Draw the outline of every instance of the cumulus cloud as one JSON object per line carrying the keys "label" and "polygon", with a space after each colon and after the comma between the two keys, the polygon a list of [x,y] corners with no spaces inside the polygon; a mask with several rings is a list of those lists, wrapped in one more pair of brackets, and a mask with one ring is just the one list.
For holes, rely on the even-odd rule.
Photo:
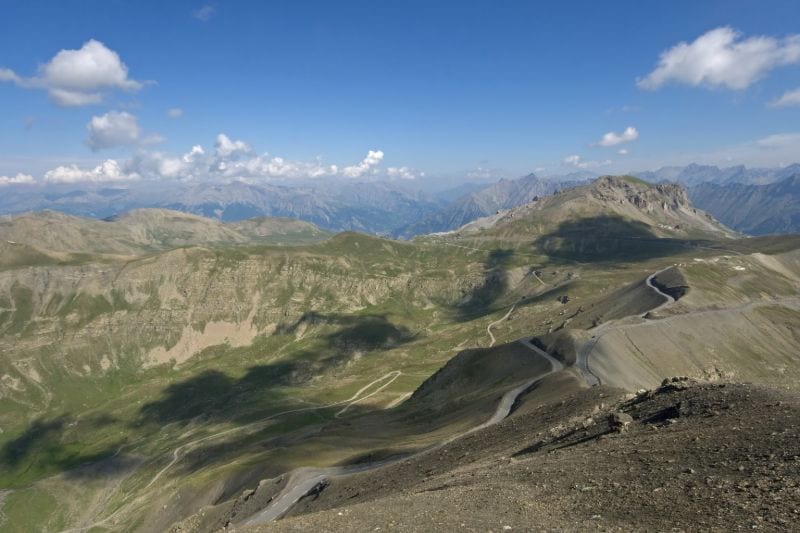
{"label": "cumulus cloud", "polygon": [[146,179],[170,179],[187,180],[197,178],[204,178],[210,175],[210,170],[213,160],[201,145],[196,145],[183,155],[174,155],[156,151],[139,151],[124,165],[128,172],[134,173]]}
{"label": "cumulus cloud", "polygon": [[[189,152],[178,158],[157,152],[144,152],[137,154],[130,167],[141,175],[154,178],[161,177],[184,179],[198,179],[223,180],[240,179],[244,180],[314,178],[329,176],[360,177],[370,172],[374,172],[385,156],[383,152],[370,150],[365,158],[357,164],[342,168],[333,164],[325,164],[318,160],[310,161],[297,161],[267,154],[255,154],[251,146],[242,140],[234,140],[222,133],[216,137],[213,154],[207,154],[201,146],[196,146]],[[409,167],[392,167],[385,172],[387,176],[399,178],[412,178],[416,176]]]}
{"label": "cumulus cloud", "polygon": [[638,139],[639,135],[638,131],[635,127],[629,126],[621,133],[609,132],[603,135],[601,139],[597,143],[598,146],[609,147],[633,141]]}
{"label": "cumulus cloud", "polygon": [[268,178],[314,178],[337,175],[340,169],[335,165],[326,166],[318,162],[307,162],[287,160],[281,157],[270,157],[265,154],[241,160],[225,161],[218,163],[213,170],[218,177],[229,178],[240,178],[250,180]]}
{"label": "cumulus cloud", "polygon": [[380,174],[378,168],[385,155],[381,150],[370,150],[364,159],[357,164],[341,167],[334,164],[325,164],[318,159],[310,161],[297,161],[267,154],[257,154],[247,142],[235,140],[222,132],[217,136],[212,151],[197,144],[184,154],[174,154],[141,148],[143,141],[141,134],[134,134],[131,119],[119,113],[108,120],[98,120],[94,130],[103,133],[93,136],[95,144],[99,143],[104,146],[135,142],[140,147],[129,160],[121,163],[111,159],[92,169],[82,169],[74,165],[62,166],[45,173],[45,181],[63,183],[121,181],[136,179],[158,180],[163,179],[209,181],[221,181],[240,180],[250,182],[274,179],[301,179],[331,177],[345,177],[354,178],[366,175],[403,179],[411,179],[423,175],[406,166],[390,167]]}
{"label": "cumulus cloud", "polygon": [[136,117],[126,112],[112,111],[100,116],[94,116],[87,125],[88,135],[85,143],[94,151],[117,146],[132,145],[138,143],[140,136],[140,130]]}
{"label": "cumulus cloud", "polygon": [[384,157],[384,152],[380,150],[372,151],[374,150],[369,150],[367,155],[361,162],[356,165],[346,167],[342,169],[342,176],[353,178],[360,177],[369,172],[375,167],[381,163]]}
{"label": "cumulus cloud", "polygon": [[387,175],[392,178],[409,179],[409,180],[416,179],[418,176],[416,172],[408,167],[404,166],[402,167],[388,167],[386,170]]}
{"label": "cumulus cloud", "polygon": [[596,161],[589,161],[583,160],[581,156],[574,154],[576,155],[571,155],[564,158],[563,163],[568,166],[583,169],[587,169],[600,167],[612,164],[612,160]]}
{"label": "cumulus cloud", "polygon": [[137,119],[134,115],[124,112],[111,111],[103,115],[93,117],[87,125],[88,136],[85,143],[94,151],[120,146],[131,146],[156,144],[165,140],[158,134],[142,135]]}
{"label": "cumulus cloud", "polygon": [[620,155],[628,155],[628,150],[624,148],[620,148],[617,153]]}
{"label": "cumulus cloud", "polygon": [[251,147],[243,141],[239,140],[232,141],[227,135],[221,133],[216,137],[215,148],[218,157],[225,158],[233,156],[244,155],[251,152]]}
{"label": "cumulus cloud", "polygon": [[100,103],[107,91],[114,90],[137,91],[144,85],[140,82],[129,78],[127,66],[123,63],[118,54],[97,40],[92,39],[86,42],[79,50],[61,50],[49,61],[39,67],[37,75],[26,78],[7,68],[0,69],[0,81],[11,82],[22,88],[35,88],[47,90],[50,97],[56,104],[63,106],[80,106]]}
{"label": "cumulus cloud", "polygon": [[778,98],[769,104],[770,106],[775,108],[795,106],[800,106],[800,88],[798,88],[793,90],[785,92],[782,96]]}
{"label": "cumulus cloud", "polygon": [[24,85],[25,81],[13,71],[9,69],[5,68],[0,68],[0,81],[10,82],[14,83],[18,85]]}
{"label": "cumulus cloud", "polygon": [[637,85],[642,89],[655,90],[670,82],[714,88],[723,87],[736,90],[744,89],[765,76],[770,71],[778,67],[800,62],[800,35],[791,35],[781,39],[765,36],[760,36],[743,39],[739,32],[729,27],[720,27],[707,32],[690,43],[682,42],[663,52],[660,56],[658,65],[650,74],[637,80]]}
{"label": "cumulus cloud", "polygon": [[179,118],[183,116],[183,110],[180,108],[174,107],[176,108],[169,108],[167,111],[167,116],[174,119]]}
{"label": "cumulus cloud", "polygon": [[117,161],[112,159],[109,159],[92,169],[82,169],[75,165],[60,166],[45,173],[44,177],[44,181],[50,183],[111,182],[127,181],[139,179],[139,175],[135,173],[128,173],[123,171]]}
{"label": "cumulus cloud", "polygon": [[0,176],[0,186],[16,185],[21,184],[33,184],[35,181],[32,175],[25,174],[19,173],[14,176]]}

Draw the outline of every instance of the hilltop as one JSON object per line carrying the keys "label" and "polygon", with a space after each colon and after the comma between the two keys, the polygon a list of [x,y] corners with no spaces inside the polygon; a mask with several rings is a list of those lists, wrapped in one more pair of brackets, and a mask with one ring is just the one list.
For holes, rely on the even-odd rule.
{"label": "hilltop", "polygon": [[454,230],[476,219],[492,215],[498,211],[512,208],[551,194],[558,190],[568,188],[576,184],[576,182],[566,182],[540,178],[532,174],[513,180],[502,179],[496,183],[477,191],[466,194],[439,211],[423,219],[412,223],[394,232],[395,237],[409,238],[418,235]]}
{"label": "hilltop", "polygon": [[329,234],[310,223],[287,219],[257,219],[233,224],[229,224],[187,213],[162,209],[137,209],[123,215],[104,220],[72,216],[52,211],[29,213],[0,219],[0,239],[18,245],[30,247],[43,252],[92,253],[105,254],[132,255],[187,246],[269,243],[279,241],[301,243],[313,242],[326,238]]}
{"label": "hilltop", "polygon": [[521,253],[537,253],[555,259],[573,261],[619,261],[669,255],[680,249],[707,245],[712,242],[734,238],[739,236],[704,212],[692,206],[684,189],[676,184],[649,184],[634,177],[600,177],[590,184],[571,188],[512,209],[472,222],[453,232],[429,238],[434,241],[459,242],[464,246],[484,246],[491,241]]}

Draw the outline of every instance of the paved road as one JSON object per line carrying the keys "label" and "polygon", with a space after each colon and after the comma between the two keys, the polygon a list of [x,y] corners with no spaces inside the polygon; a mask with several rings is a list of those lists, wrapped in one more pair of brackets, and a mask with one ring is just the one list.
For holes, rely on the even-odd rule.
{"label": "paved road", "polygon": [[[244,521],[242,525],[252,525],[261,524],[276,520],[285,515],[300,499],[309,494],[334,477],[366,471],[408,459],[409,457],[349,467],[313,468],[302,468],[292,472],[286,487],[270,505],[257,514]],[[519,342],[550,362],[550,370],[533,378],[506,392],[502,397],[492,416],[485,422],[469,430],[454,436],[430,448],[418,453],[426,453],[439,448],[459,438],[498,423],[509,415],[517,398],[538,381],[551,374],[563,370],[563,364],[530,342],[531,337],[519,339]]]}
{"label": "paved road", "polygon": [[[618,320],[613,320],[604,323],[592,330],[592,338],[588,340],[577,350],[575,366],[579,369],[586,382],[589,386],[595,386],[601,383],[600,379],[592,373],[589,367],[589,356],[600,339]],[[674,303],[675,299],[671,296],[661,291],[658,287],[653,284],[653,279],[663,272],[673,267],[669,266],[654,273],[647,277],[646,281],[646,285],[666,300],[656,307],[648,311],[647,313],[656,312]]]}
{"label": "paved road", "polygon": [[667,267],[648,276],[646,283],[648,287],[649,287],[662,297],[666,298],[665,302],[654,308],[648,311],[648,313],[654,313],[676,302],[675,298],[659,289],[653,282],[653,279],[670,268],[673,267]]}

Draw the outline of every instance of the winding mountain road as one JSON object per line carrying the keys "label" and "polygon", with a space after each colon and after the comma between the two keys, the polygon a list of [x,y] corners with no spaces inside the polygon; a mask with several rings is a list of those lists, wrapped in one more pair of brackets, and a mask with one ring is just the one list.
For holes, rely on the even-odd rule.
{"label": "winding mountain road", "polygon": [[660,310],[672,304],[676,301],[674,297],[664,292],[660,289],[653,283],[653,279],[670,268],[673,268],[670,266],[654,273],[649,276],[646,280],[647,286],[666,299],[662,304],[648,311],[648,313],[658,312]]}
{"label": "winding mountain road", "polygon": [[[292,471],[286,487],[271,504],[255,515],[244,521],[240,525],[252,525],[266,523],[281,518],[303,497],[319,489],[333,477],[348,475],[373,469],[406,459],[407,458],[343,467],[315,468],[302,468]],[[200,438],[177,447],[172,451],[172,460],[153,477],[145,487],[149,488],[165,473],[180,460],[187,451],[206,441],[243,431],[259,429],[275,418],[289,414],[344,406],[335,416],[340,416],[353,405],[374,395],[385,389],[402,374],[398,369],[386,374],[367,384],[346,400],[319,406],[313,406],[283,411],[251,424],[226,430]],[[509,415],[517,399],[534,384],[549,375],[562,370],[565,366],[549,354],[532,343],[532,337],[525,337],[517,341],[550,363],[550,370],[533,378],[506,392],[501,398],[492,416],[485,422],[418,453],[425,453],[443,446],[457,439],[498,423]],[[596,335],[580,349],[575,362],[589,386],[600,385],[600,380],[589,370],[588,357],[601,335]],[[659,310],[675,302],[674,298],[658,289],[651,281],[666,268],[649,276],[645,282],[649,287],[667,300],[650,312]],[[67,532],[78,532],[102,526],[123,512],[123,508],[104,519],[86,526],[65,530]],[[497,342],[491,329],[508,318],[516,308],[515,303],[502,318],[491,323],[487,327],[491,347]],[[364,393],[374,386],[385,381],[380,387],[365,396]],[[597,330],[606,329],[613,321],[602,324]]]}
{"label": "winding mountain road", "polygon": [[[545,358],[551,365],[550,370],[535,377],[504,393],[491,417],[486,421],[466,431],[451,437],[440,443],[409,457],[348,467],[312,468],[301,468],[292,472],[286,487],[270,505],[255,515],[241,523],[247,526],[261,524],[277,520],[286,514],[303,497],[323,487],[332,478],[367,471],[407,459],[442,447],[460,438],[498,423],[509,415],[517,399],[534,384],[549,375],[563,369],[563,364],[530,342],[531,338],[527,337],[517,341],[538,355]],[[512,306],[504,319],[514,310]]]}
{"label": "winding mountain road", "polygon": [[[600,385],[601,381],[596,375],[592,373],[589,367],[589,356],[602,336],[606,333],[611,326],[615,325],[619,320],[613,320],[604,323],[592,330],[592,337],[588,340],[577,350],[575,366],[579,369],[586,382],[589,386],[593,386]],[[656,307],[647,311],[647,313],[656,312],[672,304],[677,300],[671,296],[663,292],[653,283],[653,279],[673,266],[669,266],[651,274],[646,279],[646,286],[654,291],[666,300]]]}

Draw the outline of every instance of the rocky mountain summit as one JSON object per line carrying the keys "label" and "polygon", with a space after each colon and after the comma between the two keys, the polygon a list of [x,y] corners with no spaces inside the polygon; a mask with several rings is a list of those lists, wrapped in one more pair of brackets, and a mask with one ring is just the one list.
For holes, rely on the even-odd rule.
{"label": "rocky mountain summit", "polygon": [[639,209],[651,212],[656,209],[677,211],[681,209],[691,208],[691,203],[685,189],[678,184],[672,183],[650,185],[631,177],[609,176],[604,176],[595,181],[592,191],[593,195],[601,200],[610,201],[628,202]]}
{"label": "rocky mountain summit", "polygon": [[630,176],[603,176],[589,184],[559,191],[550,196],[542,197],[523,205],[473,222],[462,227],[457,233],[466,234],[485,231],[504,238],[512,238],[512,233],[529,235],[540,239],[568,234],[583,234],[587,238],[592,237],[586,232],[593,232],[599,235],[610,231],[610,235],[645,238],[662,237],[732,237],[736,234],[704,212],[692,206],[685,189],[677,184],[651,184]]}

